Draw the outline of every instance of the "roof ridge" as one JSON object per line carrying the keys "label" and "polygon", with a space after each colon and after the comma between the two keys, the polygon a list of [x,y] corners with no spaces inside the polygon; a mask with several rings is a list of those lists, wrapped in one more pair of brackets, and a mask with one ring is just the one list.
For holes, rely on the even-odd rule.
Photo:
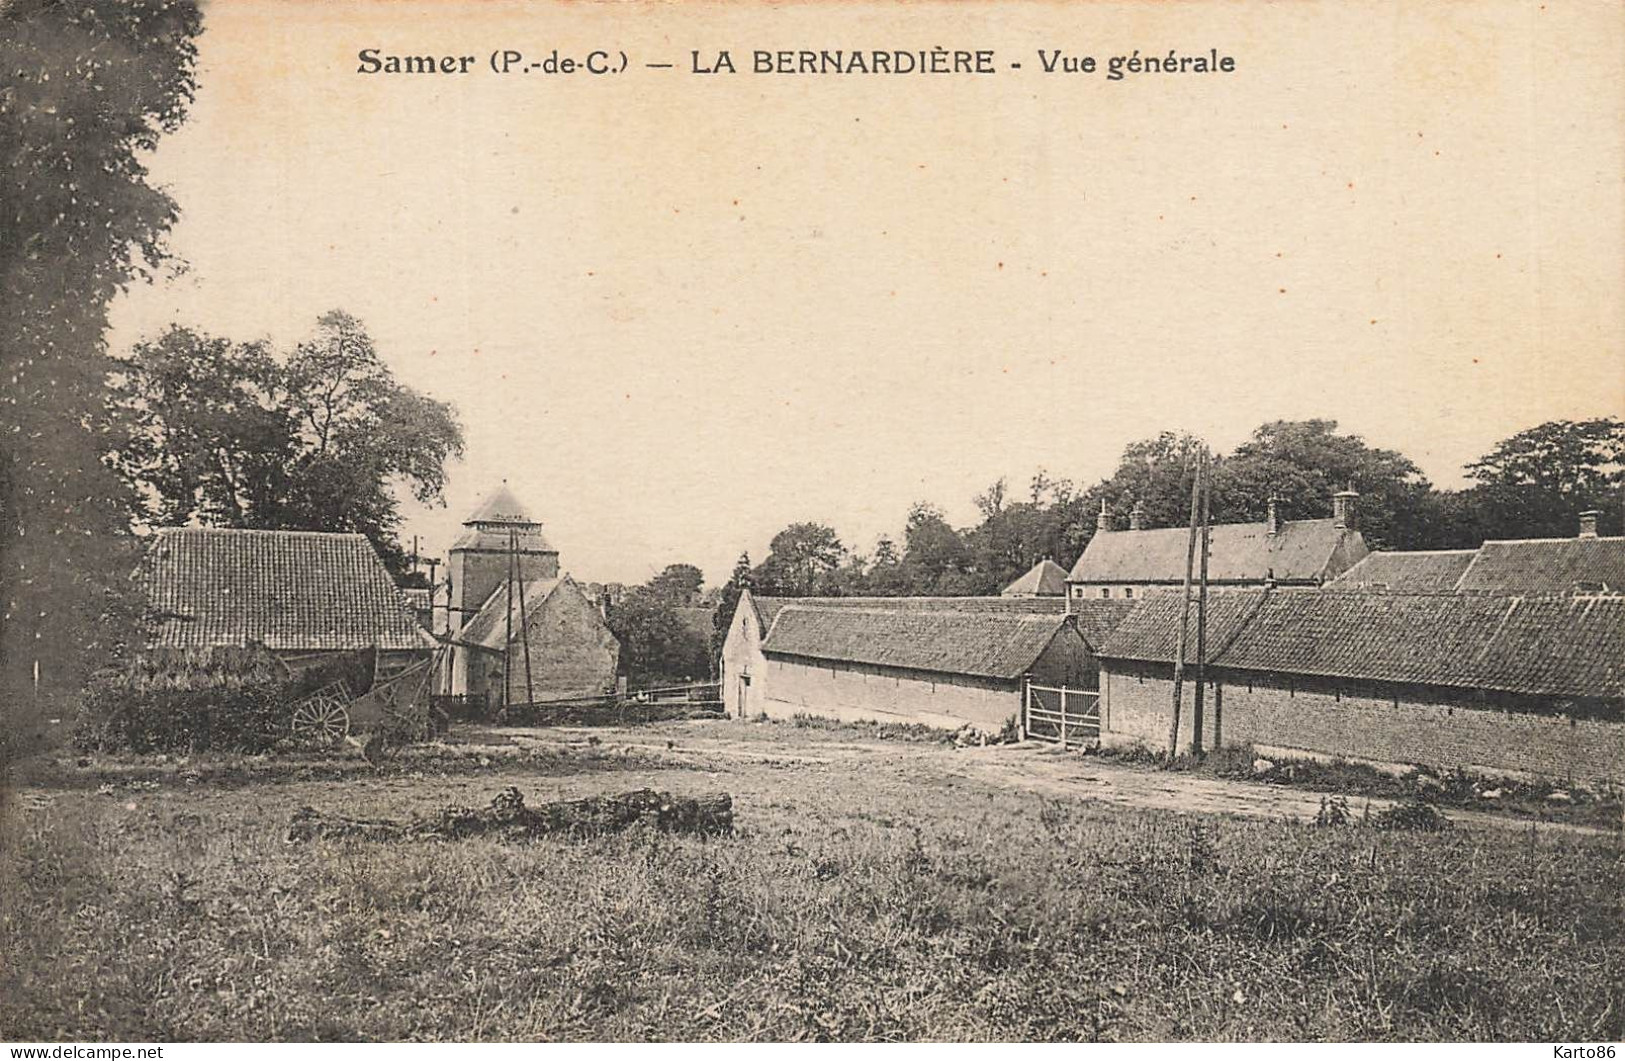
{"label": "roof ridge", "polygon": [[246,528],[204,526],[167,526],[152,529],[156,535],[179,533],[210,533],[236,535],[301,536],[336,538],[356,538],[367,540],[365,533],[353,531],[327,531],[308,529]]}

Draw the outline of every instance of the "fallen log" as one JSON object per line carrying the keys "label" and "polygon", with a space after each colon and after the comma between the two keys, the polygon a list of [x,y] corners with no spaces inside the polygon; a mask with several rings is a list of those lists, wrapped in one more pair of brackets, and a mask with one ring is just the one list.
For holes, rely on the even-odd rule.
{"label": "fallen log", "polygon": [[483,808],[448,807],[431,816],[419,816],[405,820],[356,818],[325,814],[305,805],[293,814],[287,836],[289,843],[325,838],[354,838],[382,841],[431,838],[452,839],[491,835],[506,839],[529,839],[548,835],[591,836],[617,832],[641,823],[662,831],[708,835],[731,832],[733,823],[732,798],[724,792],[693,798],[642,789],[616,795],[546,803],[534,808],[526,806],[517,788],[509,786]]}

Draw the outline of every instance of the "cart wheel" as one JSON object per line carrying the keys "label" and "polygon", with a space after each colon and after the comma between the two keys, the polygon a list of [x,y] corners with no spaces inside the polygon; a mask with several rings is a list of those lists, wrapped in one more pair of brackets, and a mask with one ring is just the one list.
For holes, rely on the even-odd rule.
{"label": "cart wheel", "polygon": [[349,715],[343,703],[334,698],[319,697],[296,706],[292,719],[292,729],[295,735],[300,738],[326,744],[336,743],[348,735],[350,727]]}

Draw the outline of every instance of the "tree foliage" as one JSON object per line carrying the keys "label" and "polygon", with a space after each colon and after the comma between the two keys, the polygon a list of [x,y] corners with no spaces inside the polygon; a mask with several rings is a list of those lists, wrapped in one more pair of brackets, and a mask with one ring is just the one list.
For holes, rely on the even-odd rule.
{"label": "tree foliage", "polygon": [[322,316],[311,339],[280,355],[263,342],[236,343],[175,326],[154,340],[142,342],[117,364],[114,431],[108,460],[137,492],[144,519],[157,526],[198,522],[216,526],[361,532],[368,537],[393,571],[402,572],[407,562],[395,534],[399,519],[395,486],[403,486],[420,502],[441,497],[447,460],[463,452],[461,429],[453,409],[400,384],[380,357],[362,322],[337,309]]}
{"label": "tree foliage", "polygon": [[692,565],[674,563],[642,585],[632,588],[609,609],[608,624],[621,643],[621,660],[630,683],[636,686],[690,680],[704,680],[712,676],[713,643],[712,628],[696,620],[706,614],[696,605],[704,582],[700,570]]}
{"label": "tree foliage", "polygon": [[1572,536],[1581,511],[1601,511],[1603,526],[1618,529],[1622,521],[1622,496],[1625,492],[1625,421],[1613,417],[1580,421],[1552,421],[1513,435],[1466,469],[1477,485],[1468,493],[1478,528],[1488,537],[1515,538]]}
{"label": "tree foliage", "polygon": [[165,266],[164,239],[178,212],[170,198],[149,184],[143,156],[182,122],[193,96],[195,44],[202,22],[193,0],[13,0],[0,5],[0,284],[0,590],[0,697],[15,706],[30,701],[36,663],[44,692],[72,690],[126,629],[115,617],[134,614],[125,599],[134,547],[128,535],[129,495],[103,464],[107,362],[105,340],[109,302],[129,284]]}
{"label": "tree foliage", "polygon": [[[1466,469],[1476,484],[1465,491],[1440,491],[1401,453],[1372,446],[1326,419],[1264,423],[1232,451],[1213,458],[1213,519],[1222,523],[1262,520],[1273,496],[1282,520],[1329,517],[1333,493],[1351,486],[1359,493],[1358,526],[1372,547],[1403,549],[1474,547],[1487,538],[1574,536],[1581,510],[1600,510],[1604,527],[1620,527],[1625,478],[1625,424],[1616,419],[1550,422],[1511,437]],[[981,522],[955,529],[936,505],[918,502],[906,514],[901,552],[895,537],[883,535],[869,556],[845,552],[833,530],[820,524],[794,524],[774,540],[774,557],[748,573],[752,584],[767,595],[993,595],[1046,557],[1070,568],[1092,538],[1103,503],[1110,527],[1124,528],[1138,503],[1145,528],[1186,525],[1196,456],[1207,443],[1185,432],[1167,431],[1126,445],[1114,473],[1085,489],[1041,471],[1033,477],[1026,500],[1013,499],[1006,479],[997,481],[973,498]]]}

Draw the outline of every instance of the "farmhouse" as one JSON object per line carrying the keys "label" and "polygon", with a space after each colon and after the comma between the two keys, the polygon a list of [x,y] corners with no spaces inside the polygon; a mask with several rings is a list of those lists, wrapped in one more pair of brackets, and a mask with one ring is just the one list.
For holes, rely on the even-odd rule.
{"label": "farmhouse", "polygon": [[[772,716],[804,712],[842,717],[897,717],[901,711],[915,720],[960,727],[968,720],[942,708],[945,698],[932,699],[915,684],[902,683],[904,667],[895,667],[893,690],[906,690],[907,697],[885,699],[883,682],[871,680],[861,693],[850,694],[844,685],[839,700],[821,701],[800,696],[794,685],[781,688],[781,675],[800,680],[804,670],[786,669],[787,658],[774,661],[768,642],[776,621],[790,608],[888,613],[906,616],[940,613],[1038,618],[1058,629],[1069,604],[1064,597],[775,598],[757,596],[746,589],[735,610],[722,651],[722,694],[727,714],[738,717]],[[1098,674],[1092,653],[1134,606],[1132,601],[1078,601],[1066,641],[1076,634],[1086,652],[1082,666],[1064,675],[1075,688],[1095,689]],[[885,636],[923,638],[917,654],[937,650],[931,641],[940,634],[926,622],[898,622]],[[1018,704],[1019,683],[1000,682],[992,699],[997,706],[982,713],[1002,712],[994,727],[1016,709],[1004,703]],[[954,657],[944,663],[951,668],[968,667],[967,657]],[[834,692],[834,680],[826,673],[821,691]],[[860,671],[877,663],[849,660]],[[958,637],[970,628],[963,622],[955,628]],[[995,637],[991,624],[982,633]],[[878,628],[879,620],[868,620],[870,628]]]}
{"label": "farmhouse", "polygon": [[[1377,763],[1617,782],[1625,779],[1625,597],[1501,597],[1465,594],[1386,594],[1263,590],[1218,595],[1209,601],[1203,717],[1194,720],[1194,679],[1188,666],[1179,725],[1182,751],[1199,729],[1202,748],[1250,743],[1265,755],[1331,756]],[[1172,665],[1181,633],[1178,595],[1144,601],[1098,652],[1102,668],[1101,743],[1166,749],[1172,704]]]}
{"label": "farmhouse", "polygon": [[615,688],[620,645],[604,623],[600,610],[568,576],[561,576],[559,555],[542,532],[541,526],[503,484],[465,520],[464,531],[448,553],[447,636],[451,646],[444,690],[452,694],[482,696],[495,703],[519,703],[599,694]]}
{"label": "farmhouse", "polygon": [[1576,538],[1488,541],[1476,550],[1373,552],[1327,584],[1330,589],[1410,593],[1438,592],[1522,596],[1613,595],[1625,593],[1625,537],[1599,537],[1597,530],[1598,511],[1581,513],[1580,532]]}
{"label": "farmhouse", "polygon": [[[1288,587],[1318,587],[1360,561],[1368,550],[1357,524],[1357,492],[1345,489],[1334,496],[1332,518],[1288,521],[1279,519],[1275,502],[1271,501],[1267,518],[1262,522],[1214,525],[1210,529],[1208,585],[1217,590],[1274,585]],[[1070,573],[1067,582],[1073,599],[1133,599],[1179,591],[1185,576],[1189,539],[1187,527],[1143,529],[1138,504],[1128,531],[1113,530],[1103,502],[1095,533]]]}
{"label": "farmhouse", "polygon": [[378,653],[378,671],[388,674],[430,656],[436,642],[422,627],[368,540],[360,534],[202,528],[167,528],[157,531],[135,576],[145,595],[151,619],[148,648],[201,648],[260,645],[298,671],[341,653],[372,648]]}
{"label": "farmhouse", "polygon": [[1030,570],[1003,590],[1002,597],[1065,597],[1067,571],[1051,559],[1046,558],[1040,561]]}

